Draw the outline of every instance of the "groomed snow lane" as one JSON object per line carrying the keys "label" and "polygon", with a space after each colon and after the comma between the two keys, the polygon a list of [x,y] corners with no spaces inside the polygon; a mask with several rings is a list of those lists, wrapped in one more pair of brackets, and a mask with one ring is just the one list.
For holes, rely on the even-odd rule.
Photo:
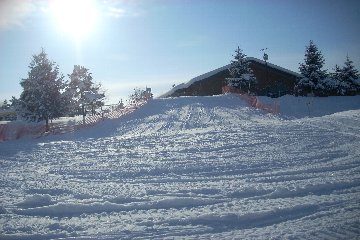
{"label": "groomed snow lane", "polygon": [[89,239],[165,239],[179,238],[196,239],[283,239],[358,239],[360,235],[360,110],[352,110],[318,117],[291,119],[274,116],[248,107],[236,96],[227,95],[211,97],[194,97],[171,99],[156,99],[130,115],[120,119],[105,121],[92,128],[84,129],[74,133],[31,140],[12,141],[0,143],[0,239]]}

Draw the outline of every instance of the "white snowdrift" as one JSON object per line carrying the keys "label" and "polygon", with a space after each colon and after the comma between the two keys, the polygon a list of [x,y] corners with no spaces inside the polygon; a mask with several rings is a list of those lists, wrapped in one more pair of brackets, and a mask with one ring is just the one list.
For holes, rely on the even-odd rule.
{"label": "white snowdrift", "polygon": [[48,206],[24,209],[18,209],[13,212],[21,215],[40,216],[65,217],[68,216],[79,216],[83,214],[102,213],[106,213],[128,211],[140,210],[159,209],[178,208],[190,207],[188,208],[204,205],[214,204],[220,202],[219,200],[209,199],[185,198],[170,198],[157,201],[151,202],[136,203],[124,205],[125,204],[117,204],[109,202],[96,202],[87,204],[85,203],[61,203],[53,205]]}
{"label": "white snowdrift", "polygon": [[356,96],[343,96],[321,97],[297,97],[288,95],[277,98],[272,98],[260,96],[258,98],[261,102],[266,103],[275,103],[279,104],[280,108],[280,115],[284,117],[294,118],[313,117],[318,117],[332,114],[345,111],[352,110],[356,110],[360,109],[360,95]]}
{"label": "white snowdrift", "polygon": [[51,196],[48,194],[40,195],[42,194],[36,194],[34,195],[29,195],[28,197],[27,195],[25,200],[17,204],[19,206],[23,208],[30,208],[44,206],[52,204]]}

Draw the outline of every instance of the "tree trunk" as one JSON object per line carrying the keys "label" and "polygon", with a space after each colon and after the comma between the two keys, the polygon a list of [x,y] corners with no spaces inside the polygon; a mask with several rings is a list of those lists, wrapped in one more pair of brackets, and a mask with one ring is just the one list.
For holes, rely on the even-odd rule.
{"label": "tree trunk", "polygon": [[85,107],[86,106],[82,105],[82,109],[83,121],[84,126],[85,124],[85,118],[86,114],[85,111]]}
{"label": "tree trunk", "polygon": [[46,117],[46,125],[45,132],[49,132],[50,128],[49,130],[49,119],[50,118]]}
{"label": "tree trunk", "polygon": [[94,104],[90,105],[92,106],[92,116],[96,115],[95,114],[95,108]]}

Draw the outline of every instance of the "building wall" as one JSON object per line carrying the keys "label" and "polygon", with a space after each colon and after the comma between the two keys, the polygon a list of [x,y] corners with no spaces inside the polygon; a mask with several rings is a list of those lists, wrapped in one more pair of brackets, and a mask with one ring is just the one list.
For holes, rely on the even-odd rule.
{"label": "building wall", "polygon": [[171,94],[171,97],[186,96],[209,96],[222,94],[222,88],[225,84],[225,78],[230,77],[228,70],[225,70],[211,76],[205,79],[196,82],[189,86],[188,88],[180,89]]}
{"label": "building wall", "polygon": [[[275,68],[270,67],[267,65],[259,63],[255,61],[251,61],[250,64],[251,69],[252,69],[257,80],[257,84],[250,87],[251,92],[253,92],[257,95],[264,95],[276,97],[287,94],[293,94],[293,92],[296,80],[296,76],[280,70]],[[187,88],[183,89],[179,89],[169,96],[171,97],[186,96],[206,96],[217,95],[222,94],[222,87],[226,85],[226,80],[224,79],[231,77],[228,70],[226,69],[215,74],[209,77],[194,83]],[[242,89],[247,92],[247,87]]]}
{"label": "building wall", "polygon": [[254,89],[250,89],[258,95],[279,96],[287,94],[293,94],[294,88],[296,81],[296,76],[290,74],[268,66],[257,62],[251,62],[250,66],[252,69],[256,78],[257,78],[258,82],[257,86],[254,86]]}

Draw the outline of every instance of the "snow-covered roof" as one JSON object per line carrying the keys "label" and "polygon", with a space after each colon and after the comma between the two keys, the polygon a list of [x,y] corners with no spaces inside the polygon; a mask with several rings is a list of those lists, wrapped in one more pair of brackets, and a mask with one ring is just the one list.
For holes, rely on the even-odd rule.
{"label": "snow-covered roof", "polygon": [[230,66],[230,64],[227,65],[222,67],[221,67],[206,73],[198,76],[192,79],[186,83],[182,83],[176,86],[169,91],[161,95],[160,98],[162,97],[166,97],[172,94],[176,91],[180,89],[188,88],[190,86],[194,83],[198,81],[200,81],[216,74],[220,72],[229,68]]}
{"label": "snow-covered roof", "polygon": [[267,62],[265,64],[265,61],[255,58],[251,57],[247,57],[248,60],[251,61],[257,62],[264,65],[267,64],[267,66],[268,66],[277,70],[288,73],[288,74],[293,75],[297,77],[301,77],[301,74],[295,72],[284,68],[274,64]]}
{"label": "snow-covered roof", "polygon": [[[172,94],[176,91],[180,89],[188,88],[190,86],[194,83],[198,81],[200,81],[216,74],[220,72],[229,68],[230,64],[224,66],[198,76],[192,79],[186,83],[182,83],[176,86],[169,91],[158,97],[160,98],[169,96]],[[265,63],[265,61],[255,58],[251,57],[247,57],[248,60],[251,61],[259,63],[264,65],[266,64],[270,67],[289,74],[299,77],[301,76],[300,74],[273,64],[269,63],[270,62]]]}

